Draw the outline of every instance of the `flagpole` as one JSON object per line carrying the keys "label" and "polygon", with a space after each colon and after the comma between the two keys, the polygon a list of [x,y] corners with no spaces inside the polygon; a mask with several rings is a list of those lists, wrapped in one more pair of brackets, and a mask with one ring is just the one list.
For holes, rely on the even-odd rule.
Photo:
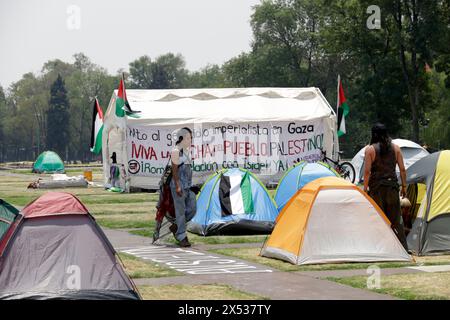
{"label": "flagpole", "polygon": [[339,94],[340,78],[340,74],[338,74],[337,85],[337,101],[336,114],[338,114],[339,102],[340,104],[339,98]]}
{"label": "flagpole", "polygon": [[339,158],[339,153],[340,149],[339,142],[339,137],[338,133],[339,127],[338,128],[339,122],[338,124],[339,118],[339,96],[340,77],[340,74],[338,74],[337,85],[337,96],[336,115],[336,127],[337,149],[337,153],[335,156],[335,160],[338,160]]}

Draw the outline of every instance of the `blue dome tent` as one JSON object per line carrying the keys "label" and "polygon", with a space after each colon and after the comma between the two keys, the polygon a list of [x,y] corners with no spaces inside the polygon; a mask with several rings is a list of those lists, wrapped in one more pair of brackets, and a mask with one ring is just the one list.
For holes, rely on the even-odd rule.
{"label": "blue dome tent", "polygon": [[328,165],[322,162],[310,163],[302,161],[289,168],[279,182],[274,199],[280,212],[294,194],[306,184],[318,178],[329,176],[335,176],[339,177],[339,174],[332,168]]}
{"label": "blue dome tent", "polygon": [[205,236],[224,234],[268,234],[272,231],[278,211],[275,203],[262,183],[250,172],[246,170],[238,168],[232,169],[225,169],[218,172],[209,177],[205,183],[197,199],[197,213],[188,225],[188,231]]}

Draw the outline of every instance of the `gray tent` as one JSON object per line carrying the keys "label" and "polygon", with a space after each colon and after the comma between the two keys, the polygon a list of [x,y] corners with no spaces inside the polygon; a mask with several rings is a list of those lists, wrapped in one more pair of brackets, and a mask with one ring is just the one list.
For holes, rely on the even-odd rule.
{"label": "gray tent", "polygon": [[35,200],[23,209],[20,216],[10,227],[0,242],[0,299],[140,299],[138,291],[117,260],[114,249],[85,207],[76,197],[68,193],[50,192]]}
{"label": "gray tent", "polygon": [[407,237],[408,247],[413,253],[420,255],[424,255],[450,252],[450,150],[444,150],[432,154],[418,161],[407,170],[407,183],[411,185],[413,184],[422,183],[426,185],[426,194],[422,200],[421,204],[411,230]]}

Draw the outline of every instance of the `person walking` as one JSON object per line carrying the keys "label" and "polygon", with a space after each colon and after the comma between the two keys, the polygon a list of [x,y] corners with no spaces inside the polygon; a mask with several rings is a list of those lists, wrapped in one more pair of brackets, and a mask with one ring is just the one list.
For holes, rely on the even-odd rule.
{"label": "person walking", "polygon": [[190,247],[191,245],[188,239],[186,231],[186,225],[194,216],[196,212],[196,198],[194,193],[191,189],[192,185],[192,171],[190,154],[189,149],[192,142],[192,132],[189,128],[185,127],[175,132],[173,136],[174,136],[175,145],[171,153],[172,177],[170,183],[170,187],[175,209],[176,223],[171,225],[169,228],[181,247]]}
{"label": "person walking", "polygon": [[400,147],[392,143],[385,126],[380,123],[376,123],[372,128],[372,135],[370,144],[365,151],[364,184],[364,189],[383,211],[391,223],[392,228],[403,246],[407,249],[406,239],[401,214],[399,191],[399,187],[396,172],[396,164],[400,168],[401,186],[400,195],[403,199],[406,195],[406,172]]}

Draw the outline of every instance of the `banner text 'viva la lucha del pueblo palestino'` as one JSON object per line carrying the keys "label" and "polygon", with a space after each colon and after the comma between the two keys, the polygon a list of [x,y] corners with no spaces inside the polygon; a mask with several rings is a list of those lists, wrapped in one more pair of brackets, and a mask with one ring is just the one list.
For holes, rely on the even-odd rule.
{"label": "banner text 'viva la lucha del pueblo palestino'", "polygon": [[[321,157],[320,149],[326,150],[329,157],[334,156],[338,149],[336,131],[336,115],[318,88],[244,88],[242,89],[189,89],[167,90],[127,90],[128,100],[133,110],[140,111],[137,117],[116,117],[114,112],[116,91],[114,92],[104,119],[103,140],[103,159],[109,159],[114,151],[117,156],[117,162],[125,164],[130,180],[130,186],[151,189],[157,188],[159,180],[169,159],[173,145],[172,132],[182,127],[189,127],[193,132],[192,145],[190,149],[194,183],[203,183],[209,175],[221,169],[240,167],[252,171],[265,183],[276,182],[290,166],[301,160],[316,161]],[[104,161],[105,176],[109,174],[110,161]]]}

